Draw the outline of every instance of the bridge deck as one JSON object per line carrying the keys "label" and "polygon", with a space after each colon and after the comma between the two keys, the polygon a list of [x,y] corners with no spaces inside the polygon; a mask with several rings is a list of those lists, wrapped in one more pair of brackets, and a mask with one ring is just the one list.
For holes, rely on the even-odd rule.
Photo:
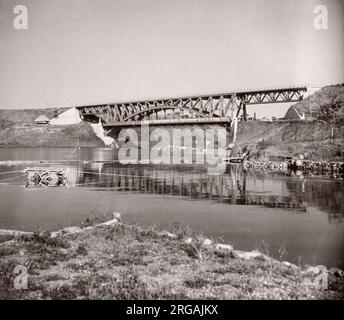
{"label": "bridge deck", "polygon": [[227,117],[220,117],[216,118],[201,118],[187,119],[189,118],[181,119],[167,119],[151,120],[133,121],[127,122],[129,121],[121,121],[112,123],[108,123],[104,124],[103,125],[104,128],[115,127],[124,127],[139,126],[147,124],[156,126],[157,125],[161,126],[162,125],[172,125],[195,124],[229,124],[231,123],[231,119]]}

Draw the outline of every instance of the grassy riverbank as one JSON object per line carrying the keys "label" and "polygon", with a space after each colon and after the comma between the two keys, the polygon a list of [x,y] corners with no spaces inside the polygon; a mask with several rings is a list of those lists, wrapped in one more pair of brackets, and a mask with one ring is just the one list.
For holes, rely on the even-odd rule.
{"label": "grassy riverbank", "polygon": [[[344,298],[344,281],[342,277],[329,274],[329,290],[320,290],[315,287],[316,267],[306,273],[295,265],[280,262],[257,252],[246,253],[234,250],[230,246],[214,244],[200,236],[192,233],[189,229],[174,226],[173,233],[161,232],[153,227],[144,228],[118,223],[110,226],[96,228],[73,234],[62,234],[53,239],[47,232],[30,238],[23,237],[15,239],[5,235],[0,241],[0,298],[5,299],[311,299]],[[18,264],[28,267],[28,290],[17,290],[12,287],[16,276],[13,271]]]}

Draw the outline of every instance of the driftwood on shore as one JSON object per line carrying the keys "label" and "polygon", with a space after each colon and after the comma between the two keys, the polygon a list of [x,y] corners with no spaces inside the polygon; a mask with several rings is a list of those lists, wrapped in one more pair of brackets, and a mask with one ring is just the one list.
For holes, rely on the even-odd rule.
{"label": "driftwood on shore", "polygon": [[[85,231],[90,230],[97,228],[113,226],[121,221],[120,213],[114,211],[113,215],[113,219],[110,220],[102,223],[96,224],[96,225],[83,228],[79,227],[66,227],[60,230],[52,232],[49,234],[51,238],[56,238],[57,236],[78,233]],[[24,237],[28,239],[29,239],[33,237],[38,234],[37,233],[28,231],[20,231],[14,230],[0,229],[0,236],[9,237],[13,239],[14,238],[19,238]]]}

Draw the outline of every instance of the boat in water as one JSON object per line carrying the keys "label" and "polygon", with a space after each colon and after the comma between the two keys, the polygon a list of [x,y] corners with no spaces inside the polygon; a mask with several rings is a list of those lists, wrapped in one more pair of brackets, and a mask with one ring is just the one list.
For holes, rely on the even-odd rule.
{"label": "boat in water", "polygon": [[67,183],[66,173],[63,169],[55,168],[48,168],[38,167],[36,168],[28,168],[23,172],[27,172],[27,183],[26,187],[56,187],[65,186]]}

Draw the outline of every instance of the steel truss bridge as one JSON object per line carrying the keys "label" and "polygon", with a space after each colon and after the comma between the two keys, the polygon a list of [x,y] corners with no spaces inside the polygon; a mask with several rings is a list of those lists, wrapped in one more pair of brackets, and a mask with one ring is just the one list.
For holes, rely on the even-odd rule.
{"label": "steel truss bridge", "polygon": [[110,129],[114,127],[140,126],[143,122],[153,125],[207,124],[229,124],[236,115],[246,122],[247,116],[246,106],[251,105],[296,102],[303,99],[303,95],[307,91],[307,87],[303,87],[297,87],[277,89],[270,89],[251,91],[243,91],[227,93],[186,97],[162,99],[128,102],[78,106],[76,107],[82,119],[86,121],[91,121],[95,119],[101,119],[104,127]]}

